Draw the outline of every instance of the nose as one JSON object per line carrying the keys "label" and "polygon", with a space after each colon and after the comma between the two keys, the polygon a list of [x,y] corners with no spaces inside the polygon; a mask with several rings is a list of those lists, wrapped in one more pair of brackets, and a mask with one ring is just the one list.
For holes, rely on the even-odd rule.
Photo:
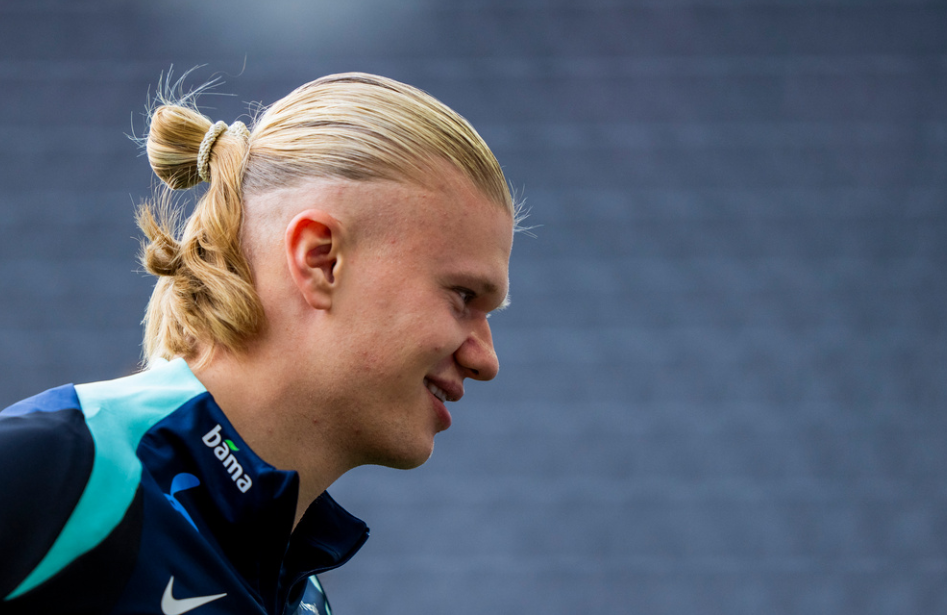
{"label": "nose", "polygon": [[471,332],[455,353],[455,359],[462,369],[465,377],[481,381],[489,381],[497,376],[499,369],[498,359],[493,344],[491,331],[486,318],[482,318]]}

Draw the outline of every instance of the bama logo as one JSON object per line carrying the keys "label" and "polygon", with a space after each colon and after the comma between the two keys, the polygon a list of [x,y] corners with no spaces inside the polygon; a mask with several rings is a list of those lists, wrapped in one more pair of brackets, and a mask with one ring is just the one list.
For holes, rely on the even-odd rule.
{"label": "bama logo", "polygon": [[232,452],[239,450],[230,440],[225,440],[220,433],[222,426],[218,424],[202,438],[203,443],[209,448],[213,449],[214,455],[218,458],[233,480],[240,491],[246,493],[252,486],[252,479],[244,473],[244,469]]}

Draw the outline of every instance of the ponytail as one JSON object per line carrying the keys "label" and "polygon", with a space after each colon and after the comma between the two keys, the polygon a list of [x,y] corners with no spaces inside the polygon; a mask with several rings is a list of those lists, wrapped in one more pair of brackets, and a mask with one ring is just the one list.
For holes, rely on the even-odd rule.
{"label": "ponytail", "polygon": [[167,196],[139,209],[138,223],[148,241],[143,248],[141,261],[146,270],[159,278],[148,306],[145,318],[145,355],[147,360],[179,356],[204,362],[216,347],[239,351],[263,327],[263,310],[253,285],[250,267],[240,245],[240,232],[243,216],[242,177],[248,150],[249,131],[239,122],[228,128],[222,123],[215,124],[195,110],[184,106],[164,105],[154,110],[146,145],[147,154],[153,170],[169,189],[176,190],[190,188],[205,179],[210,185],[181,231]]}

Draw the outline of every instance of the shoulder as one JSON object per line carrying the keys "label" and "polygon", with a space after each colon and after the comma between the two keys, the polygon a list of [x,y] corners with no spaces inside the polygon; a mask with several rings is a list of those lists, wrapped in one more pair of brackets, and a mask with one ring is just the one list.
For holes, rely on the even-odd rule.
{"label": "shoulder", "polygon": [[[94,453],[94,445],[73,386],[67,385],[40,394],[17,403],[0,412],[0,480],[7,487],[22,486],[24,493],[16,492],[19,496],[40,491],[34,477],[51,478],[53,474],[82,475],[82,467],[89,466],[83,474],[88,475]],[[0,514],[8,507],[4,506]]]}
{"label": "shoulder", "polygon": [[66,385],[22,401],[0,412],[0,492],[3,496],[0,506],[0,553],[4,554],[0,567],[0,597],[9,594],[41,560],[54,542],[77,504],[92,471],[95,449],[94,443],[72,386]]}
{"label": "shoulder", "polygon": [[[69,482],[89,476],[94,455],[94,444],[73,387],[66,385],[19,402],[0,412],[0,484],[4,484],[3,494],[16,494],[17,498],[4,499],[5,503],[21,502],[43,492],[54,491],[59,481],[65,480]],[[4,505],[0,510],[0,514],[6,514],[11,506]]]}
{"label": "shoulder", "polygon": [[141,529],[140,482],[142,466],[136,452],[145,433],[184,405],[207,396],[206,391],[181,360],[116,380],[56,388],[0,411],[0,527],[0,598],[24,600],[36,589],[74,581],[80,562],[118,552],[130,556],[137,548],[136,533]]}

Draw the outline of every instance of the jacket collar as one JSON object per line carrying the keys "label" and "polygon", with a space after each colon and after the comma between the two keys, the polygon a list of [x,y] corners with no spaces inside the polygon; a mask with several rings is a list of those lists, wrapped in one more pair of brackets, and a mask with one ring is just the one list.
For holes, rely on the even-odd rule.
{"label": "jacket collar", "polygon": [[[207,489],[196,490],[193,498],[201,533],[217,544],[230,562],[259,593],[272,612],[282,612],[282,606],[295,590],[301,591],[307,576],[339,567],[353,557],[369,537],[367,524],[346,511],[325,492],[312,503],[294,530],[299,480],[297,472],[277,469],[258,456],[243,439],[210,394],[205,389],[152,429],[145,440],[155,437],[160,443],[173,439],[186,442],[191,467],[200,477]],[[152,368],[179,370],[183,378],[194,376],[182,359]]]}

